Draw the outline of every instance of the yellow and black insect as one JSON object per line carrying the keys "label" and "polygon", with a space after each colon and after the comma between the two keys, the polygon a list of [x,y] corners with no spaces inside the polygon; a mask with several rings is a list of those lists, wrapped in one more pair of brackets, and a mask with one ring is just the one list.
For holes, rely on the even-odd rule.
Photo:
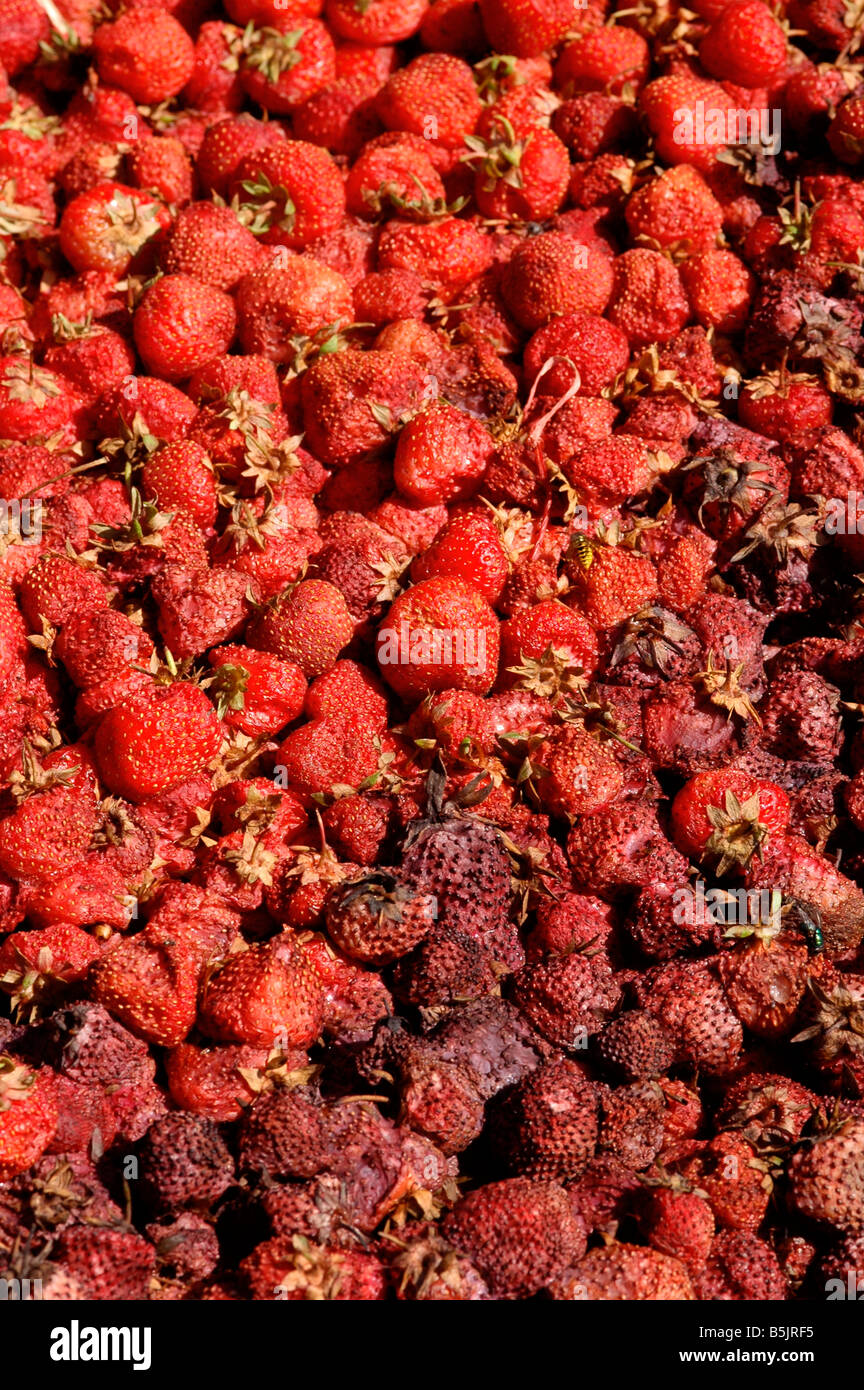
{"label": "yellow and black insect", "polygon": [[573,536],[570,543],[569,555],[577,560],[583,569],[588,569],[594,561],[594,550],[589,538],[580,533]]}

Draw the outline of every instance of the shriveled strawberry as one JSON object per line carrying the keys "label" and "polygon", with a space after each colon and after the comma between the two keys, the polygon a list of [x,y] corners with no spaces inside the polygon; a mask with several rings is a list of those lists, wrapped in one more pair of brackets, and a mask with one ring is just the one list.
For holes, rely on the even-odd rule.
{"label": "shriveled strawberry", "polygon": [[562,232],[547,232],[526,241],[518,248],[506,266],[501,283],[502,294],[512,314],[524,328],[535,330],[545,324],[555,315],[572,313],[602,314],[613,288],[613,271],[608,257],[591,244],[583,244]]}
{"label": "shriveled strawberry", "polygon": [[199,1024],[206,1034],[220,1041],[268,1046],[305,1047],[315,1041],[322,1025],[324,1001],[319,978],[292,934],[287,934],[227,957],[209,974],[204,985],[199,1011]]}
{"label": "shriveled strawberry", "polygon": [[274,362],[294,362],[297,352],[297,338],[302,335],[311,338],[325,330],[335,333],[339,325],[350,322],[353,316],[353,302],[350,288],[342,275],[312,258],[285,252],[278,265],[268,265],[245,274],[237,286],[236,301],[240,342],[247,353],[263,355]]}

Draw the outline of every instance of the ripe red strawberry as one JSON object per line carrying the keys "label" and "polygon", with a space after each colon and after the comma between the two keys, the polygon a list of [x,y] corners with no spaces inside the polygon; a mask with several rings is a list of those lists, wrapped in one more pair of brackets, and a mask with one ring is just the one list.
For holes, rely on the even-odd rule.
{"label": "ripe red strawberry", "polygon": [[548,232],[525,241],[508,262],[502,278],[501,290],[508,308],[522,326],[533,331],[547,323],[554,315],[573,313],[602,315],[613,287],[613,273],[609,258],[592,243],[583,244],[563,232]]}
{"label": "ripe red strawberry", "polygon": [[238,109],[244,104],[236,60],[241,48],[242,30],[219,19],[207,21],[200,26],[195,43],[194,67],[184,90],[184,97],[195,110],[218,117]]}
{"label": "ripe red strawberry", "polygon": [[564,1190],[555,1183],[535,1182],[526,1178],[514,1178],[480,1187],[463,1198],[442,1224],[448,1240],[470,1257],[488,1281],[493,1294],[499,1297],[526,1297],[544,1287],[565,1270],[584,1249],[583,1227],[572,1214]]}
{"label": "ripe red strawberry", "polygon": [[723,249],[709,249],[686,260],[680,268],[680,274],[695,319],[705,328],[715,328],[718,332],[728,334],[740,331],[747,321],[756,281],[743,262],[730,251]]}
{"label": "ripe red strawberry", "polygon": [[220,724],[213,708],[199,687],[179,680],[172,685],[148,687],[124,699],[107,713],[100,724],[97,758],[103,780],[114,792],[133,802],[139,802],[166,791],[203,768],[218,751],[221,740]]}
{"label": "ripe red strawberry", "polygon": [[220,646],[209,654],[210,663],[216,670],[210,689],[217,696],[217,710],[227,725],[253,737],[266,733],[276,733],[301,713],[307,682],[298,666],[265,652],[258,652],[246,646]]}
{"label": "ripe red strawberry", "polygon": [[9,1056],[0,1055],[0,1179],[7,1181],[28,1169],[44,1152],[54,1135],[59,1119],[50,1068],[32,1071]]}
{"label": "ripe red strawberry", "polygon": [[483,229],[473,222],[453,217],[445,217],[424,224],[395,218],[384,225],[378,245],[378,264],[381,269],[395,268],[413,271],[437,287],[445,298],[450,299],[464,286],[484,273],[492,263],[492,248],[488,236]]}
{"label": "ripe red strawberry", "polygon": [[24,577],[20,591],[21,607],[25,618],[33,631],[40,633],[43,621],[54,626],[62,625],[75,611],[103,608],[107,603],[106,589],[97,573],[59,553],[49,552],[40,558]]}
{"label": "ripe red strawberry", "polygon": [[394,480],[401,494],[413,502],[425,505],[440,501],[447,502],[473,495],[495,447],[492,440],[480,421],[440,399],[410,421],[400,433],[394,463]]}
{"label": "ripe red strawberry", "polygon": [[388,707],[386,689],[371,671],[351,660],[341,659],[330,670],[312,681],[306,693],[304,709],[310,719],[346,717],[354,722],[365,724],[373,728],[384,730],[387,725]]}
{"label": "ripe red strawberry", "polygon": [[496,126],[496,135],[485,142],[476,136],[470,137],[469,147],[475,168],[475,200],[483,216],[510,221],[542,221],[554,215],[565,199],[570,177],[570,164],[566,148],[553,131],[541,128],[529,131],[524,140],[513,137],[511,128]]}
{"label": "ripe red strawberry", "polygon": [[790,815],[790,801],[781,787],[732,768],[698,773],[678,792],[672,804],[670,822],[672,836],[679,849],[691,859],[716,858],[725,870],[734,864],[747,865],[754,854],[760,854],[763,843],[770,834],[786,830]]}
{"label": "ripe red strawberry", "polygon": [[136,345],[146,368],[170,380],[182,380],[211,358],[227,351],[234,337],[236,320],[233,302],[227,294],[186,274],[170,274],[156,281],[145,294],[134,316],[134,332]]}
{"label": "ripe red strawberry", "polygon": [[372,220],[396,212],[405,217],[415,216],[421,221],[437,208],[444,209],[446,199],[444,186],[435,167],[425,154],[417,150],[406,140],[404,144],[368,144],[354,163],[346,181],[346,195],[348,211],[357,217]]}
{"label": "ripe red strawberry", "polygon": [[196,159],[196,167],[203,190],[226,198],[244,159],[286,139],[284,131],[278,122],[264,122],[245,114],[215,122],[206,132]]}
{"label": "ripe red strawberry", "polygon": [[335,230],[343,218],[345,210],[345,195],[343,182],[336,165],[327,151],[316,145],[297,140],[278,142],[255,151],[241,161],[232,182],[233,193],[254,216],[253,226],[265,244],[301,248]]}
{"label": "ripe red strawberry", "polygon": [[266,111],[278,115],[286,115],[335,76],[335,51],[329,31],[318,19],[283,13],[276,14],[267,26],[256,30],[250,24],[243,34],[240,67],[241,85],[248,96]]}
{"label": "ripe red strawberry", "polygon": [[509,563],[501,542],[498,528],[492,515],[484,512],[467,511],[452,518],[427,550],[415,558],[411,568],[412,580],[416,583],[430,578],[453,577],[462,579],[479,590],[491,605],[499,599],[509,571]]}
{"label": "ripe red strawberry", "polygon": [[[181,1109],[221,1123],[237,1120],[256,1095],[253,1074],[258,1073],[264,1078],[269,1055],[268,1049],[241,1044],[205,1048],[189,1043],[180,1043],[166,1054],[165,1063],[169,1088],[174,1101]],[[301,1062],[305,1054],[299,1053],[296,1059]]]}
{"label": "ripe red strawberry", "polygon": [[260,610],[249,625],[247,641],[259,650],[272,653],[284,660],[295,662],[307,677],[319,676],[333,667],[341,650],[352,640],[354,625],[343,595],[331,584],[323,580],[311,579],[301,582],[278,597],[274,603]]}
{"label": "ripe red strawberry", "polygon": [[94,34],[93,45],[99,76],[106,84],[116,86],[140,103],[158,103],[179,93],[191,76],[194,65],[194,46],[186,31],[174,17],[163,10],[155,10],[150,13],[126,12],[113,22],[99,25]]}
{"label": "ripe red strawberry", "polygon": [[305,1047],[315,1041],[321,1029],[324,1003],[319,978],[290,933],[227,957],[209,973],[204,985],[199,1010],[199,1024],[206,1034],[220,1041],[268,1046]]}
{"label": "ripe red strawberry", "polygon": [[702,176],[689,165],[679,165],[664,172],[635,191],[628,200],[626,210],[627,223],[634,240],[644,245],[661,248],[686,249],[691,252],[708,251],[714,247],[722,227],[723,211]]}
{"label": "ripe red strawberry", "polygon": [[859,96],[852,96],[841,105],[829,128],[828,141],[834,155],[845,164],[854,165],[859,164],[864,156],[864,100]]}
{"label": "ripe red strawberry", "polygon": [[43,878],[62,872],[82,858],[96,827],[97,820],[94,800],[61,786],[56,787],[25,799],[12,814],[0,821],[0,867],[16,877]]}
{"label": "ripe red strawberry", "polygon": [[769,7],[760,0],[731,0],[711,26],[699,49],[700,63],[714,76],[748,88],[768,86],[780,75],[786,58],[786,34]]}
{"label": "ripe red strawberry", "polygon": [[170,213],[152,194],[105,180],[67,203],[60,222],[60,247],[67,259],[76,271],[106,270],[122,273],[144,248],[170,224]]}
{"label": "ripe red strawberry", "polygon": [[449,54],[427,53],[416,58],[391,76],[378,95],[376,105],[379,116],[388,129],[407,132],[435,141],[447,148],[460,149],[465,137],[472,134],[482,109],[471,69],[465,61]]}
{"label": "ripe red strawberry", "polygon": [[351,0],[330,0],[327,9],[327,22],[339,38],[363,45],[387,45],[401,42],[416,33],[427,8],[426,3],[419,0],[380,0],[366,11],[358,11]]}
{"label": "ripe red strawberry", "polygon": [[618,95],[626,85],[636,90],[644,83],[650,68],[650,51],[643,35],[635,29],[621,25],[606,27],[582,34],[564,47],[556,65],[554,73],[556,88],[568,97],[578,92],[599,91]]}
{"label": "ripe red strawberry", "polygon": [[39,440],[56,434],[66,443],[83,428],[82,401],[68,381],[46,368],[37,366],[31,356],[18,352],[13,355],[0,357],[0,428],[3,438],[25,442]]}
{"label": "ripe red strawberry", "polygon": [[698,77],[687,70],[656,77],[641,92],[638,99],[638,109],[646,121],[653,136],[658,156],[670,165],[688,164],[703,172],[713,168],[718,151],[728,143],[730,113],[734,111],[735,103],[719,84]]}
{"label": "ripe red strawberry", "polygon": [[586,14],[574,0],[500,0],[481,0],[481,13],[486,34],[494,49],[500,54],[514,54],[518,58],[532,58],[554,48],[568,32],[580,32],[582,24],[586,22]]}
{"label": "ripe red strawberry", "polygon": [[167,444],[148,455],[141,472],[141,485],[146,498],[155,500],[162,511],[182,510],[188,513],[202,529],[207,530],[214,526],[218,511],[216,482],[209,457],[200,445],[191,441],[179,441],[173,444]]}

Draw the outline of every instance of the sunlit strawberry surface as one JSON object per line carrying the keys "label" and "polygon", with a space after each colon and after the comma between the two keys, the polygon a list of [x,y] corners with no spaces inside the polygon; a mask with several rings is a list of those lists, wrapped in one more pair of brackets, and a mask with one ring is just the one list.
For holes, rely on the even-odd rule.
{"label": "sunlit strawberry surface", "polygon": [[823,1300],[864,1267],[864,16],[860,0],[642,0],[616,12],[599,0],[0,0],[0,1278],[38,1280],[38,1296],[58,1300]]}

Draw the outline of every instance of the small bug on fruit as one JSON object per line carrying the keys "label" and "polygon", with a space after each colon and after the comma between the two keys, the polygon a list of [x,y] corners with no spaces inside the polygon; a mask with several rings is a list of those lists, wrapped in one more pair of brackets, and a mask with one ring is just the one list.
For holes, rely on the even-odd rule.
{"label": "small bug on fruit", "polygon": [[570,554],[575,557],[581,566],[587,570],[593,562],[594,556],[593,548],[587,537],[581,534],[575,534],[570,543]]}

